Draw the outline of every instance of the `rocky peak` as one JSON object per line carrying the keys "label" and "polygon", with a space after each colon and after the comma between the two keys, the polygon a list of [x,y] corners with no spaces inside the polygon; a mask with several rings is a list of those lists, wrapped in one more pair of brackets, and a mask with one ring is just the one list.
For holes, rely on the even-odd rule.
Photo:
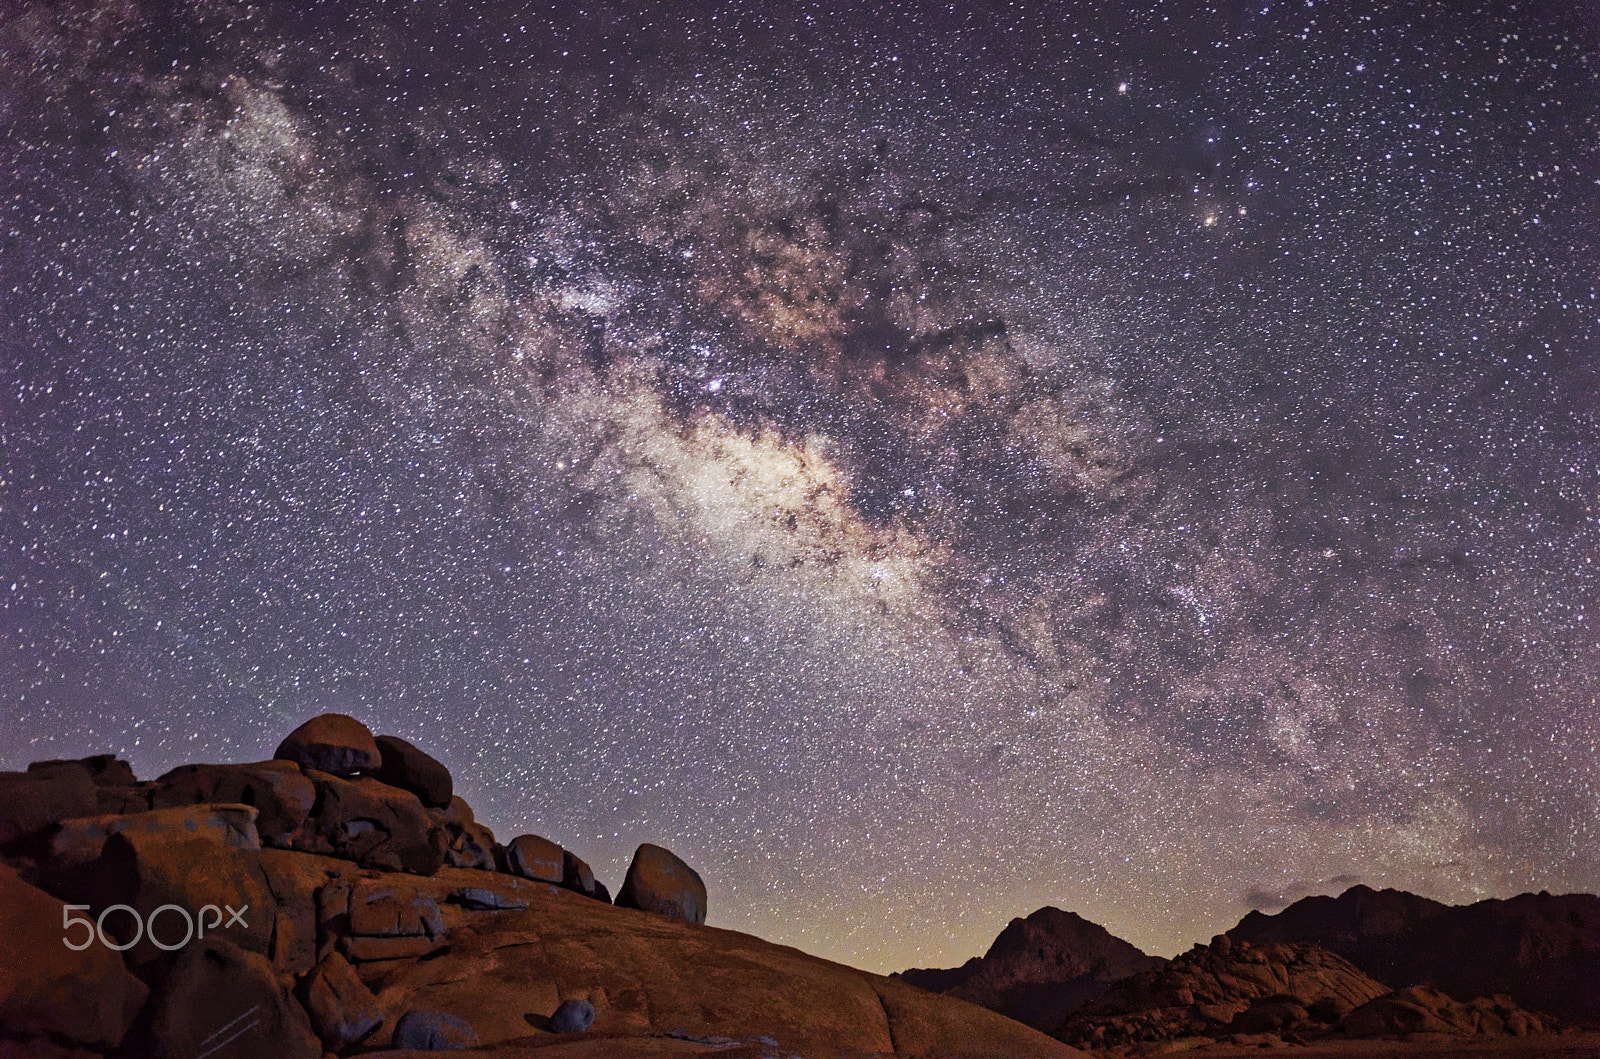
{"label": "rocky peak", "polygon": [[1002,930],[983,957],[970,959],[962,967],[950,969],[912,969],[899,974],[909,983],[983,1006],[1040,1029],[1053,1029],[1070,1010],[1103,992],[1112,982],[1165,963],[1076,914],[1047,905],[1024,918],[1015,918]]}

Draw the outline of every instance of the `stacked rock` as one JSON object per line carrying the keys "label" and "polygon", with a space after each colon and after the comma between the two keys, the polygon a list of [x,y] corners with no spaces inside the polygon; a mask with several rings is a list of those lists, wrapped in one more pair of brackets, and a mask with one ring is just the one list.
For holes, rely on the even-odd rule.
{"label": "stacked rock", "polygon": [[[473,1027],[454,1014],[431,1010],[385,1011],[382,982],[458,937],[472,937],[477,917],[526,908],[541,894],[575,893],[610,904],[610,894],[583,859],[542,836],[521,834],[502,846],[456,792],[447,767],[398,736],[376,736],[352,716],[331,713],[314,717],[287,735],[268,762],[181,765],[153,781],[138,782],[128,764],[109,755],[36,763],[23,773],[0,773],[0,1051],[15,1044],[25,1053],[205,1055],[227,1040],[226,1055],[292,1059],[383,1047],[433,1049],[466,1047],[478,1042]],[[705,887],[693,870],[661,847],[641,846],[618,903],[697,924],[705,919]],[[590,1002],[567,1000],[549,1015],[553,1033],[585,1032],[598,1015]]]}

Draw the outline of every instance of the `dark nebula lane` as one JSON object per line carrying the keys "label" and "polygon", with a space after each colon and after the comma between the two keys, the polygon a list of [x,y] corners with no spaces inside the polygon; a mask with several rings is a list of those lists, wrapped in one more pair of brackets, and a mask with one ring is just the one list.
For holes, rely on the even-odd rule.
{"label": "dark nebula lane", "polygon": [[609,883],[640,841],[662,842],[703,870],[715,922],[875,970],[960,963],[1012,917],[1052,903],[1166,954],[1260,909],[1362,880],[1448,900],[1600,887],[1600,62],[1600,9],[1591,4],[1312,3],[971,6],[554,4],[103,3],[7,6],[0,15],[0,742],[4,765],[115,749],[147,777],[185,761],[263,758],[306,715],[338,709],[435,752],[496,832],[536,831],[581,851]]}

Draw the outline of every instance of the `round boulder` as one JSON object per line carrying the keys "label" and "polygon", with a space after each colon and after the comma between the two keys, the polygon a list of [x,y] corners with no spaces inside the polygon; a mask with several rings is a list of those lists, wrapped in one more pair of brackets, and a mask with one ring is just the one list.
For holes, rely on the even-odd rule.
{"label": "round boulder", "polygon": [[560,884],[563,879],[563,849],[550,840],[534,835],[522,835],[514,839],[504,847],[505,865],[508,873],[532,880]]}
{"label": "round boulder", "polygon": [[707,890],[701,877],[681,859],[666,849],[652,844],[643,844],[637,850],[615,902],[617,906],[643,910],[688,923],[699,924],[705,922],[707,903]]}
{"label": "round boulder", "polygon": [[550,1031],[559,1034],[572,1033],[585,1033],[590,1029],[595,1017],[595,1011],[589,1000],[573,999],[562,1003],[550,1017]]}
{"label": "round boulder", "polygon": [[332,775],[346,777],[378,771],[382,762],[381,752],[369,729],[354,718],[342,714],[326,713],[313,718],[292,731],[275,751],[274,759],[285,760]]}
{"label": "round boulder", "polygon": [[437,760],[408,742],[397,737],[385,735],[377,737],[375,741],[381,756],[381,763],[375,777],[382,782],[411,792],[417,796],[425,807],[443,809],[451,806],[453,795],[453,780],[447,768]]}

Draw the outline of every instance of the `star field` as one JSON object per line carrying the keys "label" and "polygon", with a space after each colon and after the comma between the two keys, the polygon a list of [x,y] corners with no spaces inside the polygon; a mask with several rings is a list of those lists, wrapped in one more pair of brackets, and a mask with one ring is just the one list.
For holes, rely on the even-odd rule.
{"label": "star field", "polygon": [[683,5],[107,3],[8,9],[0,26],[0,746],[5,764],[115,750],[145,779],[186,761],[261,759],[305,716],[336,709],[431,750],[502,840],[530,830],[575,849],[614,884],[640,841],[672,847],[706,876],[712,921],[874,970],[960,963],[1013,917],[1055,903],[1163,955],[1298,896],[1365,881],[1448,900],[1600,888],[1600,85],[1600,10],[1589,4],[1144,3],[1110,13],[1087,5]]}

